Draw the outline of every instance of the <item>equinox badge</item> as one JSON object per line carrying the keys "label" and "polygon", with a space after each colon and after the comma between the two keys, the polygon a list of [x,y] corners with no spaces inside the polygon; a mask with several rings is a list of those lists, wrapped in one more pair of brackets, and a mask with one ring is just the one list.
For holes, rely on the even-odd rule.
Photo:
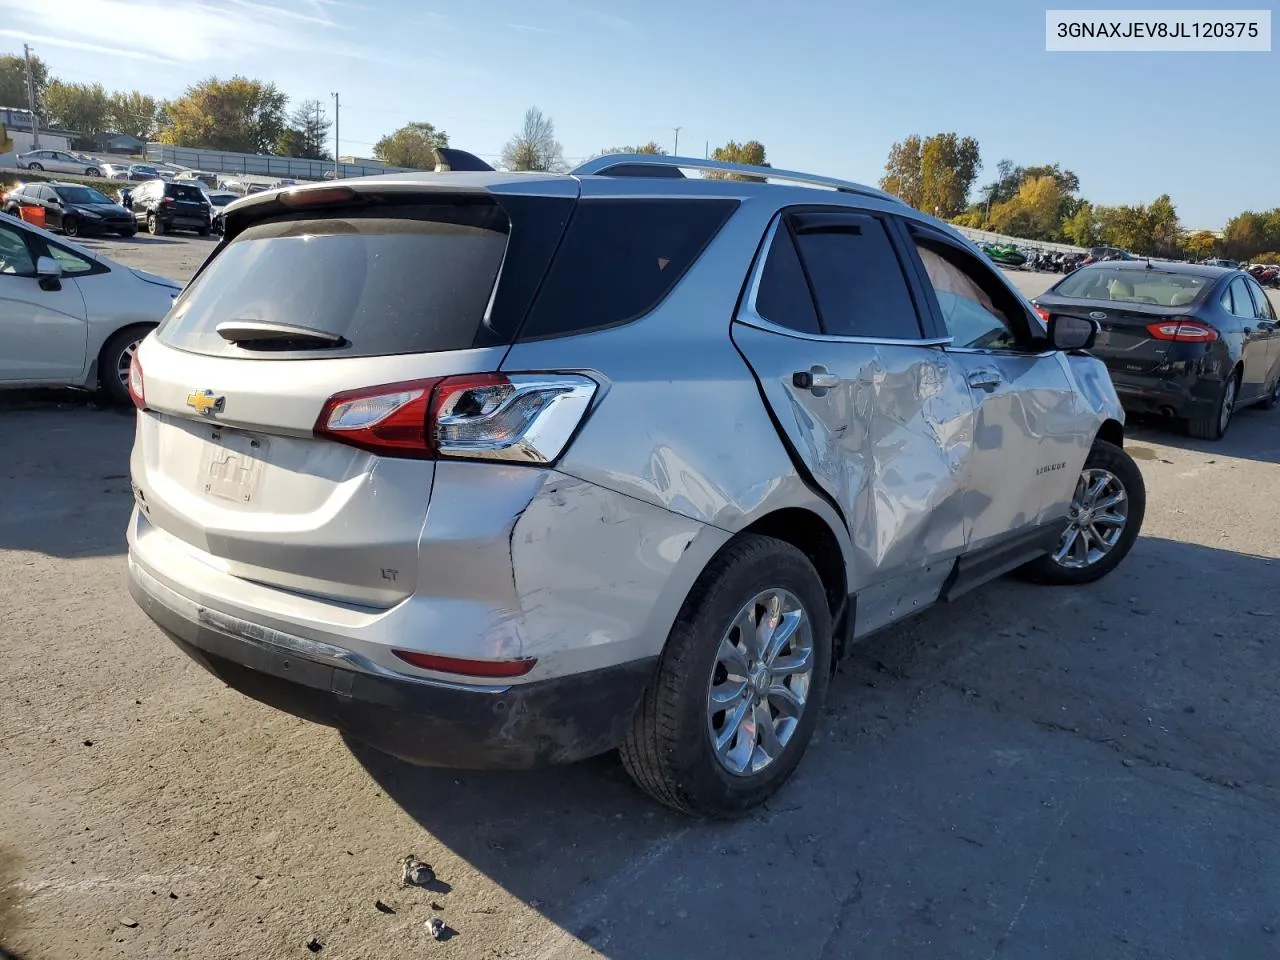
{"label": "equinox badge", "polygon": [[221,396],[214,396],[211,390],[206,390],[190,393],[186,399],[186,404],[200,414],[205,415],[223,410],[225,397]]}

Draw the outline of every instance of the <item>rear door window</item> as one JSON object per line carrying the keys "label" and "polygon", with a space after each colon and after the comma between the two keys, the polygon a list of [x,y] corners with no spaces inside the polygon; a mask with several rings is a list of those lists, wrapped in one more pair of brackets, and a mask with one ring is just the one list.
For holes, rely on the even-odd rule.
{"label": "rear door window", "polygon": [[822,330],[828,335],[878,339],[918,339],[923,335],[904,271],[883,221],[873,216],[842,211],[837,215],[816,219],[811,227],[799,221],[796,230],[797,249],[810,281]]}
{"label": "rear door window", "polygon": [[527,340],[572,334],[626,323],[652,311],[677,284],[739,204],[731,199],[582,199],[575,209],[559,248],[518,339]]}
{"label": "rear door window", "polygon": [[435,352],[469,348],[475,345],[507,246],[509,220],[494,202],[478,201],[337,210],[271,219],[248,227],[227,244],[184,291],[157,333],[158,339],[174,347],[202,354],[279,359],[282,352],[246,349],[224,340],[215,329],[223,321],[257,321],[296,325],[341,336],[347,344],[334,349],[286,351],[285,356],[339,358]]}
{"label": "rear door window", "polygon": [[1255,319],[1255,307],[1245,281],[1242,277],[1236,277],[1229,286],[1229,303],[1227,297],[1224,297],[1223,305],[1235,316],[1246,319]]}
{"label": "rear door window", "polygon": [[1268,297],[1262,289],[1255,281],[1247,280],[1246,283],[1253,297],[1255,305],[1255,316],[1259,319],[1272,321],[1276,319],[1274,311]]}
{"label": "rear door window", "polygon": [[778,226],[761,274],[760,284],[755,303],[755,310],[765,320],[803,333],[820,334],[821,330],[813,300],[788,222],[784,219]]}

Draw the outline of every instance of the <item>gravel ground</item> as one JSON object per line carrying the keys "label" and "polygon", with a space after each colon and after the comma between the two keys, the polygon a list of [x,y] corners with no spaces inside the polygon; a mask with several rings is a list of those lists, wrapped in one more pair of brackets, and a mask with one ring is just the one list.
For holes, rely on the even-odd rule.
{"label": "gravel ground", "polygon": [[[1280,956],[1280,545],[1280,414],[1243,411],[1222,444],[1199,443],[1148,425],[1132,428],[1130,447],[1147,477],[1150,504],[1143,538],[1118,572],[1091,588],[1047,590],[1006,579],[861,644],[836,680],[817,739],[794,782],[756,817],[725,826],[687,822],[646,801],[630,786],[615,757],[533,774],[479,774],[409,768],[230,692],[185,658],[137,610],[123,588],[131,415],[51,393],[1,402],[0,549],[0,948],[26,960],[126,957],[266,958],[325,957],[703,958],[746,954],[803,958],[1259,958]],[[105,244],[111,256],[174,277],[198,264],[208,242],[184,240]],[[400,888],[398,859],[410,851],[433,865],[440,881],[430,890]],[[430,942],[422,923],[438,915],[455,934],[445,943]]]}

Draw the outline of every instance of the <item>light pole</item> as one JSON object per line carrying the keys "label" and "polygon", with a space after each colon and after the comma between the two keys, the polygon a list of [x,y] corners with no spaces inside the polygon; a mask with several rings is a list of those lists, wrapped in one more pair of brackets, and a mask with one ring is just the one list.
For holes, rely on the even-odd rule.
{"label": "light pole", "polygon": [[679,137],[679,133],[682,127],[677,125],[674,129],[675,136],[673,150],[673,155],[678,156],[679,154],[678,147]]}
{"label": "light pole", "polygon": [[30,46],[24,43],[24,53],[26,65],[26,72],[28,103],[32,119],[33,149],[40,149],[39,126],[39,120],[36,114],[35,96]]}
{"label": "light pole", "polygon": [[334,126],[334,143],[335,147],[334,152],[334,179],[340,179],[340,164],[339,160],[340,148],[340,99],[338,91],[330,93],[333,98],[335,115]]}

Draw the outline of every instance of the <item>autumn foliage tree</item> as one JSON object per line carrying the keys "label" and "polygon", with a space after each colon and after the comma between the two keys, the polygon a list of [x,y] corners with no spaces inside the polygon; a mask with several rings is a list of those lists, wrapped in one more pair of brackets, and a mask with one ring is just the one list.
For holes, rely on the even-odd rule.
{"label": "autumn foliage tree", "polygon": [[[751,166],[764,167],[770,166],[766,156],[766,149],[761,142],[753,140],[740,143],[732,140],[712,151],[711,159],[722,162]],[[708,179],[756,182],[764,178],[722,171],[708,170],[701,174]]]}
{"label": "autumn foliage tree", "polygon": [[924,138],[912,135],[892,145],[880,184],[881,188],[897,196],[912,207],[945,218],[955,217],[964,209],[967,198],[981,164],[978,142],[972,137],[960,137],[954,132],[936,134]]}
{"label": "autumn foliage tree", "polygon": [[374,147],[374,157],[390,165],[426,170],[434,169],[437,162],[436,147],[448,147],[449,139],[447,133],[426,122],[410,122],[390,134],[382,137]]}
{"label": "autumn foliage tree", "polygon": [[601,155],[620,154],[661,155],[667,155],[667,151],[655,141],[651,141],[645,144],[637,146],[626,146],[609,148],[603,151]]}
{"label": "autumn foliage tree", "polygon": [[554,122],[535,106],[526,111],[521,128],[504,146],[502,154],[502,164],[509,170],[558,172],[566,168],[561,144],[556,138]]}
{"label": "autumn foliage tree", "polygon": [[[8,106],[26,108],[28,104],[27,68],[25,56],[8,54],[0,57],[0,106]],[[33,55],[31,59],[33,85],[37,111],[41,112],[45,110],[44,95],[50,81],[50,76],[47,65],[37,56]]]}
{"label": "autumn foliage tree", "polygon": [[167,105],[168,125],[161,131],[160,140],[167,144],[240,152],[265,154],[273,151],[282,133],[287,127],[285,109],[288,99],[275,85],[237,75],[226,81],[211,77],[188,88],[184,94]]}

